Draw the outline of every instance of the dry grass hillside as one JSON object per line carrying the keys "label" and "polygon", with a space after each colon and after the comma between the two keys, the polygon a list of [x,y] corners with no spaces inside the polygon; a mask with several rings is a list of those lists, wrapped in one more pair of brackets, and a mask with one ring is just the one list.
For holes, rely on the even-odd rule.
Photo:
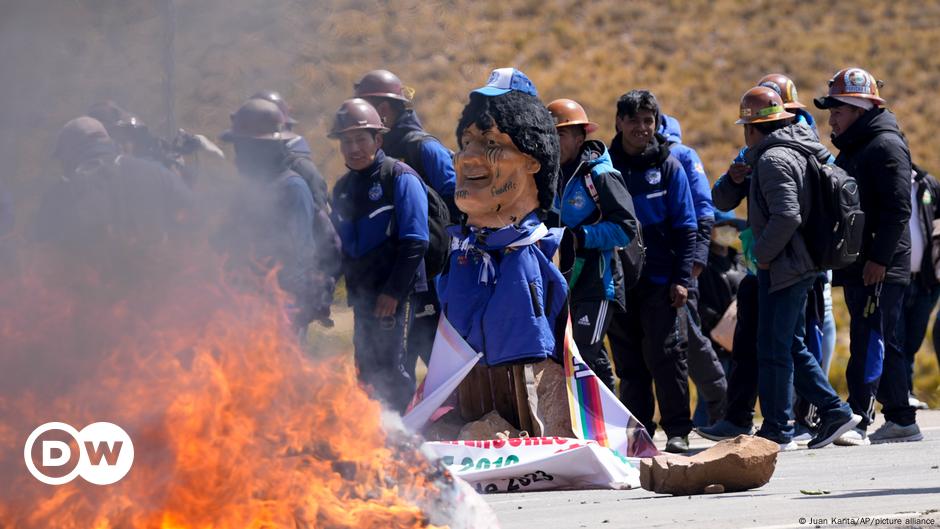
{"label": "dry grass hillside", "polygon": [[[581,101],[602,127],[603,140],[611,136],[614,101],[627,89],[644,87],[656,91],[665,110],[682,121],[686,142],[698,149],[712,178],[721,173],[741,142],[741,132],[734,124],[739,96],[765,73],[781,71],[795,78],[804,102],[824,92],[829,76],[843,66],[862,65],[887,82],[882,92],[907,132],[916,160],[940,173],[940,150],[933,105],[940,82],[940,2],[884,2],[869,0],[850,2],[711,1],[433,0],[266,0],[176,0],[175,99],[177,125],[214,136],[228,125],[228,116],[247,95],[260,88],[275,88],[287,96],[324,172],[334,179],[342,169],[334,144],[324,137],[333,111],[351,91],[353,82],[365,71],[379,67],[391,69],[417,90],[416,107],[429,129],[453,148],[453,131],[468,90],[484,82],[491,67],[516,65],[532,77],[545,100],[567,96]],[[113,98],[159,127],[165,121],[162,100],[164,34],[162,0],[4,0],[0,10],[0,68],[4,98],[0,98],[0,152],[6,180],[18,196],[20,217],[29,216],[38,183],[46,183],[54,168],[47,156],[57,128],[99,98]],[[824,113],[814,110],[824,136],[829,133]],[[936,381],[920,389],[935,394]],[[932,358],[922,369],[936,373]]]}

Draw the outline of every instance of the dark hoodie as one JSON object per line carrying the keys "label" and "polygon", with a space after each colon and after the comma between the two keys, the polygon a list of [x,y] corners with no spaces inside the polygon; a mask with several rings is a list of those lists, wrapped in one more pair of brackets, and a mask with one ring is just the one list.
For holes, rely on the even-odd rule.
{"label": "dark hoodie", "polygon": [[[627,246],[637,235],[638,227],[631,197],[624,184],[622,175],[613,168],[606,148],[601,141],[589,140],[582,145],[580,157],[562,166],[558,192],[546,223],[551,227],[566,227],[574,233],[579,245],[574,256],[568,247],[561,246],[561,263],[572,262],[577,258],[582,260],[581,273],[572,281],[570,298],[572,303],[589,301],[612,300],[623,309],[625,301],[621,267],[616,248]],[[595,200],[585,184],[585,174],[590,174],[597,196]]]}
{"label": "dark hoodie", "polygon": [[910,153],[894,115],[884,108],[874,108],[866,113],[841,134],[832,140],[834,146],[840,150],[835,162],[857,180],[860,192],[861,208],[865,214],[864,242],[860,257],[852,266],[834,272],[834,285],[861,286],[863,266],[869,260],[887,267],[886,283],[908,284],[910,277],[910,236],[908,223],[911,213],[911,184],[912,166]]}
{"label": "dark hoodie", "polygon": [[806,183],[808,160],[802,153],[786,146],[799,144],[815,153],[820,164],[826,164],[831,154],[818,141],[810,128],[797,124],[792,124],[773,132],[752,148],[747,149],[745,160],[753,169],[750,178],[748,201],[748,222],[754,233],[754,256],[758,263],[770,265],[771,292],[791,286],[806,278],[816,275],[818,270],[808,250],[800,229],[806,226],[811,199],[810,190]]}
{"label": "dark hoodie", "polygon": [[608,148],[614,168],[622,174],[629,193],[632,197],[636,216],[642,227],[644,241],[647,246],[647,257],[642,276],[657,284],[677,284],[688,287],[690,282],[697,227],[694,205],[689,187],[689,181],[679,161],[672,156],[662,136],[656,134],[645,151],[637,156],[631,156],[622,149],[621,133],[617,133]]}

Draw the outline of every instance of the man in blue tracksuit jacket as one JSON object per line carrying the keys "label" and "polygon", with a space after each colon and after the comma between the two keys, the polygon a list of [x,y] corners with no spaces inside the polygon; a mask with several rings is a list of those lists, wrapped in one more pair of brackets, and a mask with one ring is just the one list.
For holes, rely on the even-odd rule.
{"label": "man in blue tracksuit jacket", "polygon": [[573,263],[569,280],[570,292],[569,301],[574,340],[582,357],[600,379],[613,391],[614,387],[613,371],[603,341],[614,313],[625,309],[625,295],[621,265],[617,249],[626,246],[637,236],[638,226],[632,200],[621,175],[613,168],[606,146],[600,141],[587,139],[587,135],[598,129],[597,125],[589,120],[582,106],[572,99],[558,99],[549,104],[559,135],[561,168],[558,189],[548,220],[548,226],[565,228],[573,234],[576,248],[562,246],[561,263]]}
{"label": "man in blue tracksuit jacket", "polygon": [[[456,176],[453,164],[453,153],[438,140],[425,131],[412,103],[413,90],[405,86],[397,75],[387,70],[373,70],[365,74],[354,86],[355,96],[369,101],[376,109],[383,121],[390,130],[383,137],[383,149],[387,155],[401,160],[416,171],[426,184],[440,195],[449,210],[451,222],[457,223],[461,215],[454,202]],[[412,301],[415,308],[414,323],[408,337],[408,361],[413,366],[419,356],[427,365],[437,329],[440,307],[435,281],[431,280],[416,286]]]}
{"label": "man in blue tracksuit jacket", "polygon": [[712,203],[710,185],[700,158],[694,149],[681,143],[681,129],[678,120],[671,116],[661,115],[659,133],[665,137],[671,153],[680,163],[688,176],[698,227],[693,263],[692,282],[689,289],[689,296],[684,318],[687,326],[689,345],[688,355],[689,375],[695,383],[700,397],[693,419],[696,426],[705,426],[723,418],[726,403],[727,383],[724,371],[710,340],[702,332],[698,304],[699,294],[697,278],[707,265],[712,227],[714,223],[714,207]]}
{"label": "man in blue tracksuit jacket", "polygon": [[631,195],[647,248],[647,259],[640,282],[628,293],[626,313],[615,316],[608,333],[618,375],[621,379],[620,398],[651,433],[655,432],[653,382],[662,418],[661,424],[668,437],[666,451],[683,452],[688,450],[687,434],[692,430],[689,405],[686,329],[679,319],[686,303],[691,280],[697,225],[689,181],[680,163],[671,155],[663,137],[656,134],[659,118],[659,106],[654,95],[646,90],[634,90],[621,97],[617,104],[617,134],[609,146],[613,166],[622,174]]}
{"label": "man in blue tracksuit jacket", "polygon": [[404,411],[414,393],[416,380],[406,366],[405,341],[413,316],[413,308],[409,300],[419,266],[423,266],[423,259],[429,245],[427,191],[415,171],[403,163],[385,155],[381,148],[383,134],[386,130],[374,108],[365,99],[349,99],[339,108],[330,136],[340,140],[340,149],[349,171],[338,180],[333,191],[333,220],[342,241],[344,271],[349,305],[353,306],[355,358],[360,381],[374,389],[378,397],[399,413]]}

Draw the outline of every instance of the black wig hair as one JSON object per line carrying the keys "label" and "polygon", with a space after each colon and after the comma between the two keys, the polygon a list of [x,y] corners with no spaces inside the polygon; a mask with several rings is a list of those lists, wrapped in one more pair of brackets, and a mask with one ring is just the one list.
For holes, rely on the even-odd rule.
{"label": "black wig hair", "polygon": [[509,135],[516,147],[522,152],[535,158],[542,166],[535,175],[539,204],[544,211],[550,209],[555,193],[557,183],[560,151],[559,142],[553,118],[550,113],[538,97],[515,91],[500,96],[490,97],[475,93],[470,93],[470,101],[464,109],[456,130],[458,146],[460,144],[463,131],[473,123],[482,131],[488,130],[495,125],[500,131]]}

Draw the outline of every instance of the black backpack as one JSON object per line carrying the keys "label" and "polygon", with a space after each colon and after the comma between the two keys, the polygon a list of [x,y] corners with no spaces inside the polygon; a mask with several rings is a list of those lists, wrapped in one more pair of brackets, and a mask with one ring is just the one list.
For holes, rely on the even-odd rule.
{"label": "black backpack", "polygon": [[[449,211],[445,202],[436,191],[425,183],[419,176],[427,194],[428,208],[428,221],[429,243],[424,259],[427,277],[430,278],[440,274],[448,260],[450,251],[450,235],[446,229],[450,222]],[[386,196],[393,196],[394,169],[399,160],[387,156],[383,162],[380,172],[381,185]]]}
{"label": "black backpack", "polygon": [[[630,241],[628,245],[617,249],[618,256],[621,262],[623,273],[623,282],[625,290],[630,290],[637,284],[642,274],[646,259],[646,248],[643,240],[642,231],[642,227],[637,220],[637,236]],[[596,187],[594,185],[590,170],[584,174],[584,184],[592,199],[595,203],[602,218],[602,212],[600,208],[599,197]]]}
{"label": "black backpack", "polygon": [[863,241],[865,216],[860,206],[860,195],[856,179],[835,164],[821,164],[814,153],[808,148],[800,144],[787,144],[786,146],[804,155],[808,159],[806,184],[810,191],[811,200],[808,216],[801,229],[808,250],[815,264],[822,269],[841,269],[853,264],[859,257]]}

